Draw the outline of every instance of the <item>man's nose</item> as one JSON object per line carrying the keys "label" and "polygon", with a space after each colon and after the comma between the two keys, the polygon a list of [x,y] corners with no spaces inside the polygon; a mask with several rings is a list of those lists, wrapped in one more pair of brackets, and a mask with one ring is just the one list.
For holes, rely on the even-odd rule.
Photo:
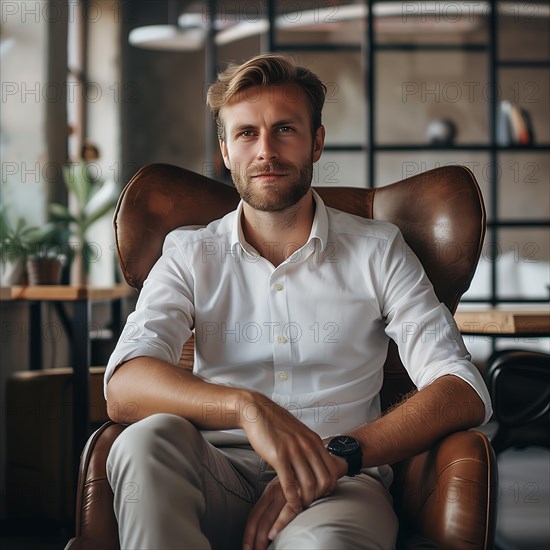
{"label": "man's nose", "polygon": [[260,135],[257,144],[258,142],[257,159],[265,161],[270,161],[278,158],[278,155],[275,142],[273,136],[266,132]]}

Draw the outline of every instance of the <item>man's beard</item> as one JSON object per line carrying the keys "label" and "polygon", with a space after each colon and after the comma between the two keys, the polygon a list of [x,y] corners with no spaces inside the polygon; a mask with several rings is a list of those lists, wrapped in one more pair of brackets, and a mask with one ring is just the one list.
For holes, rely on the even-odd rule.
{"label": "man's beard", "polygon": [[[307,192],[311,185],[314,164],[310,161],[299,165],[272,163],[261,163],[249,165],[243,175],[237,168],[231,172],[233,181],[243,201],[256,210],[268,212],[275,212],[284,210],[296,204]],[[254,180],[254,175],[261,174],[268,174],[271,172],[288,174],[280,184],[275,183],[258,189]]]}

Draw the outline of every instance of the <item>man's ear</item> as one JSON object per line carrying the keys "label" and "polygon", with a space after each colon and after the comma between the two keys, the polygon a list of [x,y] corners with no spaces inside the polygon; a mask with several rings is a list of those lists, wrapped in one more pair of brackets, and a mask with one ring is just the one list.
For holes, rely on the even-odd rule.
{"label": "man's ear", "polygon": [[325,135],[325,129],[322,124],[316,131],[314,136],[313,145],[313,163],[318,161],[322,153],[324,145]]}
{"label": "man's ear", "polygon": [[224,141],[224,140],[219,139],[219,144],[221,152],[224,162],[225,165],[228,170],[231,170],[231,167],[229,159],[229,155],[227,147]]}

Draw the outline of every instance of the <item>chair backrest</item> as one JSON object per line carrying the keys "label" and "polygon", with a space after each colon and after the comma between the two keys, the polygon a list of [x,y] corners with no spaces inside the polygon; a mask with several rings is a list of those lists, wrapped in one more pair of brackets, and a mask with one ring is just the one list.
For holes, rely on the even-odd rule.
{"label": "chair backrest", "polygon": [[[481,192],[471,171],[461,166],[447,166],[425,172],[384,187],[373,189],[341,187],[321,187],[316,189],[328,206],[368,218],[392,222],[400,228],[407,243],[419,258],[440,299],[454,313],[462,294],[468,289],[480,255],[485,231],[485,211]],[[123,190],[117,205],[114,220],[117,249],[123,274],[127,282],[136,289],[140,289],[152,266],[160,256],[165,236],[173,229],[186,225],[205,225],[235,209],[239,201],[237,189],[182,168],[164,164],[151,164],[140,169]],[[414,387],[399,359],[396,346],[391,344],[386,362],[382,402],[383,409],[400,399]]]}

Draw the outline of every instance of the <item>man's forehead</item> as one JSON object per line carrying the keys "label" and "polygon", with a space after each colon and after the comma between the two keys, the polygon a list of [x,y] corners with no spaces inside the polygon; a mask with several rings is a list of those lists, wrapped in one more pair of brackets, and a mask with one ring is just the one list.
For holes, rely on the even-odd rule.
{"label": "man's forehead", "polygon": [[281,83],[277,84],[255,85],[245,87],[237,92],[229,99],[228,104],[235,104],[244,101],[256,101],[260,98],[273,98],[282,96],[289,101],[296,101],[304,98],[304,93],[301,87],[294,83]]}
{"label": "man's forehead", "polygon": [[283,111],[300,119],[309,116],[307,108],[304,110],[304,106],[307,106],[306,97],[304,92],[297,84],[278,84],[262,86],[254,86],[248,87],[236,93],[221,110],[220,115],[225,111],[239,112],[241,115],[248,111],[252,113],[261,101],[261,109],[269,109],[270,103],[279,110]]}

